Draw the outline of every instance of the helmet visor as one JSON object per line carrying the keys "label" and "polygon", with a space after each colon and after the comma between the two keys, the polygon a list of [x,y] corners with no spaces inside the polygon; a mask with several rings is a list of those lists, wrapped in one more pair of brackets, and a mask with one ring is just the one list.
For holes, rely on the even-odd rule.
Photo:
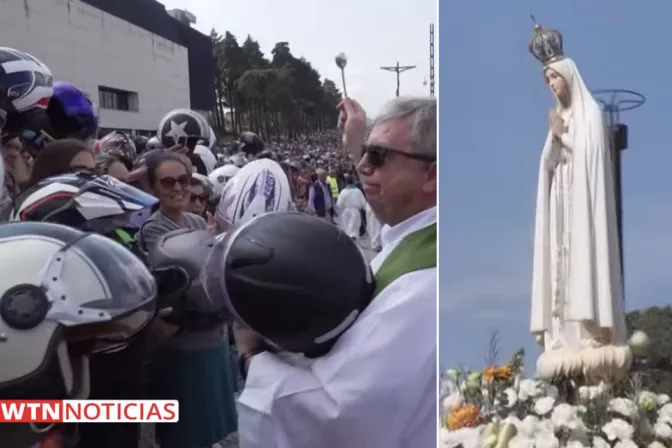
{"label": "helmet visor", "polygon": [[95,234],[84,234],[54,252],[42,269],[38,284],[46,293],[52,305],[46,317],[66,326],[74,326],[106,322],[123,318],[141,311],[145,311],[148,319],[153,315],[157,291],[155,282],[151,273],[137,257],[121,245],[105,237]]}
{"label": "helmet visor", "polygon": [[99,233],[108,233],[119,227],[134,230],[139,229],[149,218],[158,204],[158,199],[130,185],[124,183],[108,175],[96,176],[92,175],[92,179],[81,187],[77,194],[63,206],[53,211],[42,220],[49,221],[50,216],[56,216],[75,207],[86,220],[83,230],[92,231]]}

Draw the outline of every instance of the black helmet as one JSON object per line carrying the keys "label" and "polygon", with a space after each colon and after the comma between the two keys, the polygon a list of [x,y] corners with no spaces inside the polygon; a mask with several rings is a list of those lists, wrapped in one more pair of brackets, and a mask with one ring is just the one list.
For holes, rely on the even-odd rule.
{"label": "black helmet", "polygon": [[237,150],[244,153],[248,156],[254,156],[263,152],[265,147],[264,141],[256,134],[252,132],[246,131],[241,133],[238,143]]}
{"label": "black helmet", "polygon": [[192,151],[200,140],[204,140],[209,141],[210,133],[210,128],[206,119],[199,113],[189,109],[176,109],[171,111],[162,118],[158,126],[157,134],[163,145],[167,148],[180,144]]}
{"label": "black helmet", "polygon": [[145,136],[141,135],[138,134],[133,137],[133,141],[135,145],[137,153],[138,154],[140,154],[145,151],[149,138]]}
{"label": "black helmet", "polygon": [[318,218],[295,212],[277,212],[258,216],[231,232],[216,244],[207,261],[202,275],[207,294],[213,302],[224,302],[236,321],[259,334],[272,345],[287,352],[302,353],[308,357],[317,357],[326,354],[372,300],[375,285],[369,263],[360,248],[338,228]]}
{"label": "black helmet", "polygon": [[160,237],[149,257],[150,265],[158,269],[165,269],[182,270],[185,284],[183,297],[171,304],[172,311],[169,316],[163,316],[168,322],[176,324],[185,329],[196,330],[203,330],[218,325],[231,317],[224,303],[210,301],[201,283],[200,273],[208,255],[215,243],[215,237],[209,232],[205,230],[179,229],[167,233]]}

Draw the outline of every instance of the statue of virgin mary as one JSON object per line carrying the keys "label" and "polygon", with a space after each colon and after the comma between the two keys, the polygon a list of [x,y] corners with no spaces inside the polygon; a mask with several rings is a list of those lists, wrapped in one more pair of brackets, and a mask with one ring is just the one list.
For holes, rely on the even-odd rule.
{"label": "statue of virgin mary", "polygon": [[615,189],[610,141],[600,108],[585,85],[574,61],[564,55],[561,33],[535,25],[534,35],[529,44],[529,51],[542,62],[544,78],[554,94],[558,106],[549,112],[551,127],[543,148],[540,165],[536,208],[531,307],[531,330],[544,350],[537,362],[537,374],[543,378],[583,375],[598,380],[613,380],[622,376],[630,366],[632,358],[627,342],[616,210]]}

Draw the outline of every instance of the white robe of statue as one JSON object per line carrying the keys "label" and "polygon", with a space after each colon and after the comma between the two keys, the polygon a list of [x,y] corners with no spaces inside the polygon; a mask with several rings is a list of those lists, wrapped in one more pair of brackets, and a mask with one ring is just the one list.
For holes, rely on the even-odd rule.
{"label": "white robe of statue", "polygon": [[340,192],[337,202],[336,207],[338,211],[339,219],[339,228],[352,238],[358,238],[360,233],[361,221],[361,212],[364,211],[367,204],[365,197],[361,190],[354,186],[348,186]]}
{"label": "white robe of statue", "polygon": [[545,378],[564,375],[584,374],[590,377],[612,379],[620,377],[630,366],[631,354],[626,342],[627,336],[623,298],[614,182],[609,139],[599,107],[586,87],[574,62],[567,57],[548,66],[564,78],[571,93],[571,106],[566,110],[558,103],[557,111],[565,123],[565,133],[559,142],[555,142],[550,132],[546,140],[541,159],[536,207],[532,294],[531,301],[531,331],[543,345],[544,350],[537,363],[538,376]]}

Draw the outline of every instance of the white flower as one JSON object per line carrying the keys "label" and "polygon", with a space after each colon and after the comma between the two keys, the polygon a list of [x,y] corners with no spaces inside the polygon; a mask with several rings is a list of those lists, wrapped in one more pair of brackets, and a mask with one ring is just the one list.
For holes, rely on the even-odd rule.
{"label": "white flower", "polygon": [[442,403],[443,408],[446,413],[450,412],[457,407],[463,404],[463,395],[459,392],[455,392],[445,397]]}
{"label": "white flower", "polygon": [[637,444],[634,441],[630,440],[621,440],[614,445],[614,448],[639,448]]}
{"label": "white flower", "polygon": [[653,442],[646,447],[648,448],[665,448],[665,445],[658,441],[655,441]]}
{"label": "white flower", "polygon": [[657,402],[658,406],[663,406],[669,403],[670,401],[670,396],[666,394],[661,394],[657,396]]}
{"label": "white flower", "polygon": [[463,428],[453,431],[449,431],[444,428],[443,427],[440,436],[443,448],[456,448],[461,446],[464,448],[480,448],[480,443],[481,433],[483,429],[483,426],[475,428]]}
{"label": "white flower", "polygon": [[537,417],[532,415],[528,415],[516,426],[520,434],[528,438],[534,438],[538,430],[540,421]]}
{"label": "white flower", "polygon": [[579,398],[581,402],[588,402],[591,400],[590,393],[590,386],[580,386],[578,390]]}
{"label": "white flower", "polygon": [[536,448],[560,448],[560,442],[552,431],[543,431],[538,433],[535,439]]}
{"label": "white flower", "polygon": [[628,343],[633,353],[636,355],[642,356],[646,354],[650,344],[650,340],[647,334],[641,331],[634,331],[628,342]]}
{"label": "white flower", "polygon": [[611,448],[611,446],[607,441],[600,437],[594,437],[593,440],[593,448]]}
{"label": "white flower", "polygon": [[545,416],[552,410],[555,403],[555,399],[551,397],[544,397],[536,400],[534,406],[534,411],[537,415],[541,416]]}
{"label": "white flower", "polygon": [[659,438],[666,440],[672,440],[672,427],[668,424],[664,422],[658,421],[653,425],[654,434]]}
{"label": "white flower", "polygon": [[516,392],[513,388],[507,388],[504,392],[504,393],[506,397],[506,403],[504,407],[507,408],[511,408],[515,406],[518,401],[518,396]]}
{"label": "white flower", "polygon": [[522,421],[515,415],[513,414],[508,416],[502,420],[502,423],[506,424],[507,423],[513,424],[517,428],[522,425]]}
{"label": "white flower", "polygon": [[518,399],[521,401],[527,401],[528,399],[540,397],[544,392],[542,385],[538,382],[534,380],[526,379],[521,379],[518,385]]}
{"label": "white flower", "polygon": [[508,448],[536,448],[535,440],[531,438],[520,435],[517,435],[509,441]]}
{"label": "white flower", "polygon": [[582,442],[575,440],[571,441],[570,441],[563,447],[568,448],[588,448]]}
{"label": "white flower", "polygon": [[672,403],[668,403],[661,407],[658,412],[658,422],[662,421],[667,423],[672,424]]}
{"label": "white flower", "polygon": [[606,383],[602,382],[595,386],[581,386],[579,389],[579,397],[581,401],[585,402],[589,402],[602,397],[606,395],[609,390],[609,387]]}
{"label": "white flower", "polygon": [[544,395],[548,397],[550,397],[554,399],[557,399],[558,395],[558,391],[557,387],[554,386],[549,384],[546,384],[544,389]]}
{"label": "white flower", "polygon": [[616,413],[624,417],[629,418],[635,418],[638,414],[638,407],[632,400],[625,398],[614,398],[609,401],[608,410]]}
{"label": "white flower", "polygon": [[554,408],[551,417],[556,429],[563,428],[571,430],[583,430],[585,426],[579,414],[582,409],[581,407],[576,407],[563,403]]}
{"label": "white flower", "polygon": [[604,433],[607,437],[609,441],[622,440],[627,440],[631,439],[634,433],[634,428],[626,420],[615,418],[606,424],[601,428]]}

